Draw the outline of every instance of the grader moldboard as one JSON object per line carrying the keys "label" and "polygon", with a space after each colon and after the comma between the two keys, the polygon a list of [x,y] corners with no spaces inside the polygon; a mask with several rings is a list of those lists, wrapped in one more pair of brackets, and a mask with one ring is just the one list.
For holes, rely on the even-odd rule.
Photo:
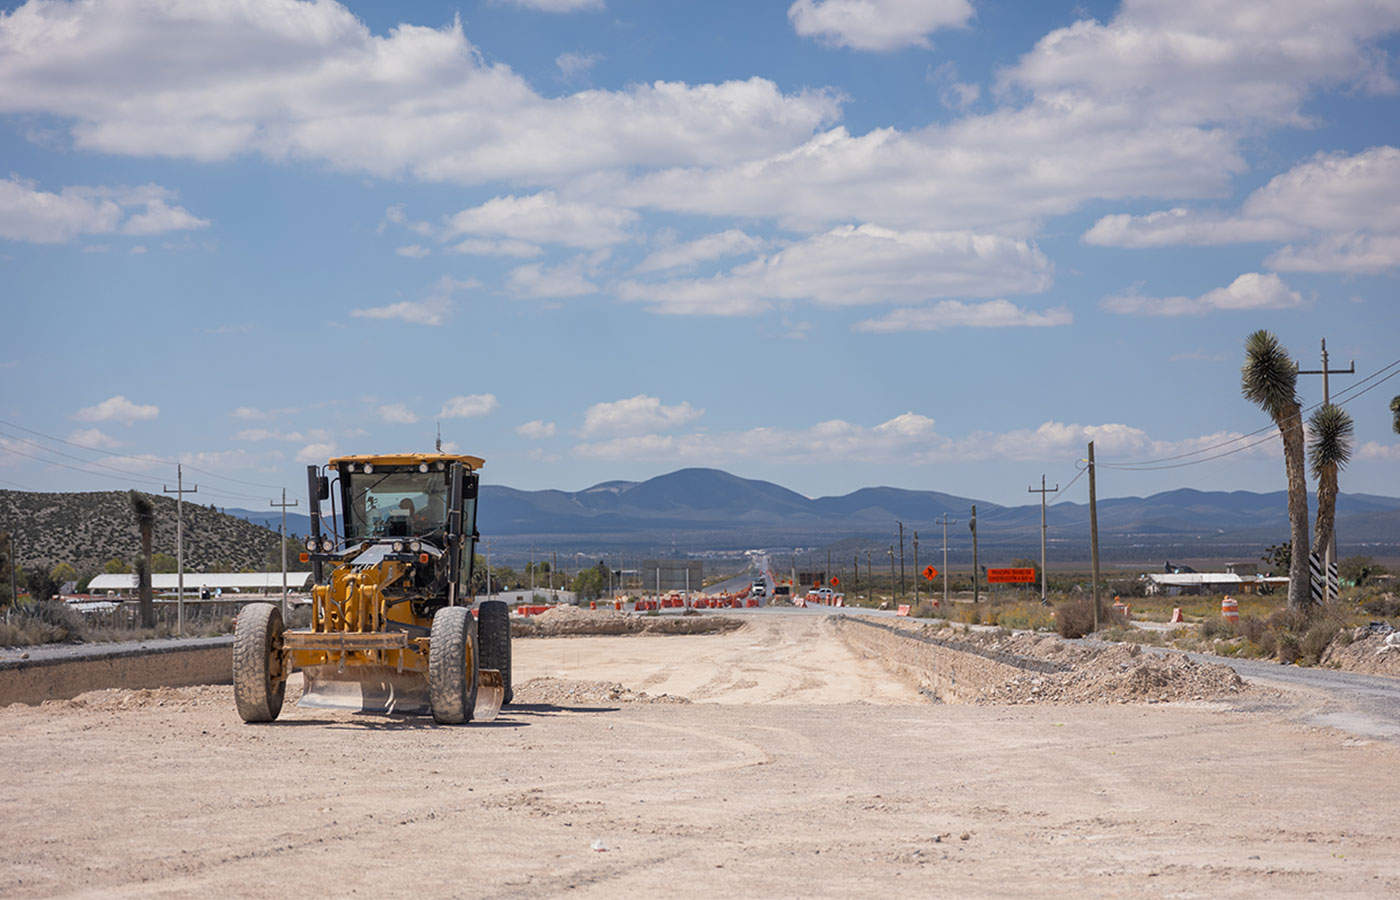
{"label": "grader moldboard", "polygon": [[[302,670],[306,688],[298,705],[386,713],[429,713],[442,724],[492,720],[512,698],[510,628],[507,605],[501,601],[483,601],[473,617],[471,591],[480,457],[441,453],[345,456],[330,460],[324,475],[315,465],[308,467],[311,531],[301,560],[313,565],[312,620],[309,629],[285,629],[280,608],[268,603],[249,604],[238,616],[233,657],[234,694],[238,713],[246,723],[276,720],[283,704],[287,677],[296,667]],[[343,535],[322,534],[321,502],[331,498],[335,486],[340,510],[332,499],[331,522],[338,522]]]}

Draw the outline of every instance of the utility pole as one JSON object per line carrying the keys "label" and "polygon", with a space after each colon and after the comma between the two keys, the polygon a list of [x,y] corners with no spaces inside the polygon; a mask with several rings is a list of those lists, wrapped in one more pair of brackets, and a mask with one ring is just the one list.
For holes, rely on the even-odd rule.
{"label": "utility pole", "polygon": [[[890,561],[891,575],[891,586],[892,594],[894,594],[896,585],[895,576],[894,549],[892,544],[889,547],[888,553]],[[895,604],[897,607],[897,594],[894,598]]]}
{"label": "utility pole", "polygon": [[974,604],[978,604],[980,600],[980,587],[978,561],[978,551],[976,507],[972,504],[969,525],[973,543],[973,567]]}
{"label": "utility pole", "polygon": [[1098,631],[1100,616],[1099,593],[1098,587],[1100,575],[1097,513],[1096,506],[1096,480],[1094,442],[1090,441],[1088,445],[1088,462],[1091,547],[1092,584],[1091,591],[1092,597],[1094,630]]}
{"label": "utility pole", "polygon": [[899,556],[900,564],[900,571],[899,582],[900,594],[903,595],[906,591],[904,556],[904,530],[902,522],[899,522],[899,540],[900,552]]}
{"label": "utility pole", "polygon": [[[1298,375],[1321,375],[1323,379],[1324,405],[1330,405],[1329,374],[1354,374],[1354,360],[1350,363],[1348,369],[1328,369],[1328,354],[1324,337],[1321,341],[1321,352],[1322,368],[1318,370],[1299,370]],[[1330,601],[1331,584],[1330,577],[1330,571],[1336,557],[1336,531],[1335,521],[1328,546],[1324,548],[1325,562],[1323,579],[1324,583],[1323,598],[1325,603]]]}
{"label": "utility pole", "polygon": [[298,505],[299,501],[295,500],[290,504],[286,502],[286,489],[282,488],[282,503],[270,501],[270,506],[281,507],[282,515],[281,532],[282,606],[281,610],[284,623],[287,621],[288,615],[287,557],[286,552],[286,510],[289,506],[294,507]]}
{"label": "utility pole", "polygon": [[948,524],[955,524],[957,520],[950,520],[946,511],[936,523],[943,526],[943,569],[942,573],[943,591],[943,604],[946,611],[949,607],[949,584],[948,561],[947,557],[948,549],[947,534]]}
{"label": "utility pole", "polygon": [[1035,492],[1041,494],[1041,599],[1042,605],[1048,605],[1046,585],[1046,496],[1047,492],[1058,492],[1059,488],[1058,482],[1053,489],[1046,489],[1046,479],[1043,473],[1042,478],[1042,484],[1040,489],[1028,488],[1028,492]]}
{"label": "utility pole", "polygon": [[552,557],[551,568],[549,576],[549,586],[552,602],[559,602],[554,590],[553,582],[555,570],[557,569],[557,551],[552,551]]}
{"label": "utility pole", "polygon": [[914,605],[917,606],[919,602],[919,568],[918,564],[919,560],[918,551],[919,546],[918,533],[916,529],[913,533],[913,560],[915,573],[914,584]]}
{"label": "utility pole", "polygon": [[873,605],[873,576],[871,558],[871,551],[868,547],[866,552],[867,562],[867,603]]}
{"label": "utility pole", "polygon": [[17,569],[17,558],[13,524],[8,535],[8,545],[10,568],[11,602],[7,610],[7,621],[9,616],[9,611],[18,608]]}
{"label": "utility pole", "polygon": [[177,489],[173,491],[163,484],[163,492],[176,494],[177,500],[177,635],[184,636],[183,582],[183,536],[182,503],[184,493],[197,493],[197,485],[190,489],[184,489],[182,481],[182,465],[177,463]]}
{"label": "utility pole", "polygon": [[492,598],[491,573],[491,566],[490,562],[491,554],[491,542],[488,538],[486,545],[486,564],[487,596],[488,600]]}

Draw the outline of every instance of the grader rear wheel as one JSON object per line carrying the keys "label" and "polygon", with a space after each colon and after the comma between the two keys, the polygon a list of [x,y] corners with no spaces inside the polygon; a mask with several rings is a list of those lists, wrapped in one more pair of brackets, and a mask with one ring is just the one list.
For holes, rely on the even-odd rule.
{"label": "grader rear wheel", "polygon": [[503,600],[482,601],[479,607],[478,632],[480,643],[481,669],[497,669],[501,674],[504,689],[502,703],[511,704],[513,697],[511,666],[511,629],[508,606]]}
{"label": "grader rear wheel", "polygon": [[243,607],[238,616],[233,653],[233,677],[236,708],[244,722],[269,722],[276,719],[282,707],[285,694],[286,680],[281,648],[284,626],[280,610],[271,604],[255,603]]}
{"label": "grader rear wheel", "polygon": [[433,619],[429,645],[428,678],[429,700],[434,719],[441,724],[460,724],[471,720],[476,703],[479,662],[476,621],[467,607],[451,606],[438,610]]}

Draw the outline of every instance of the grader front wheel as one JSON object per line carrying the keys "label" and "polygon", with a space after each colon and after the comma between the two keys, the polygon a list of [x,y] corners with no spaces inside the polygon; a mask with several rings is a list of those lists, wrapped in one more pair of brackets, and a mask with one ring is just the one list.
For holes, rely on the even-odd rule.
{"label": "grader front wheel", "polygon": [[245,722],[269,722],[276,719],[282,707],[286,688],[286,674],[284,670],[281,646],[284,627],[280,610],[271,604],[254,603],[243,607],[238,616],[233,653],[233,676],[235,700],[238,713]]}
{"label": "grader front wheel", "polygon": [[467,606],[450,606],[438,610],[433,619],[430,637],[428,667],[428,682],[430,705],[434,719],[441,724],[460,724],[471,720],[476,703],[479,665],[476,622]]}

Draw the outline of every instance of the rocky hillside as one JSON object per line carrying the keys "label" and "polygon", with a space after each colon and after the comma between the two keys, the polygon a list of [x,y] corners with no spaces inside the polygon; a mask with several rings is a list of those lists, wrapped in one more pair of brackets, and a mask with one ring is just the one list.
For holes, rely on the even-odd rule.
{"label": "rocky hillside", "polygon": [[[19,561],[25,567],[40,565],[46,568],[67,561],[83,574],[99,573],[106,562],[115,557],[131,562],[141,553],[140,537],[126,492],[46,493],[0,490],[0,530],[14,530]],[[238,571],[248,567],[260,571],[266,568],[268,556],[279,546],[277,532],[192,502],[184,503],[184,547],[186,571]],[[176,501],[169,496],[147,494],[155,509],[154,552],[176,554]]]}

